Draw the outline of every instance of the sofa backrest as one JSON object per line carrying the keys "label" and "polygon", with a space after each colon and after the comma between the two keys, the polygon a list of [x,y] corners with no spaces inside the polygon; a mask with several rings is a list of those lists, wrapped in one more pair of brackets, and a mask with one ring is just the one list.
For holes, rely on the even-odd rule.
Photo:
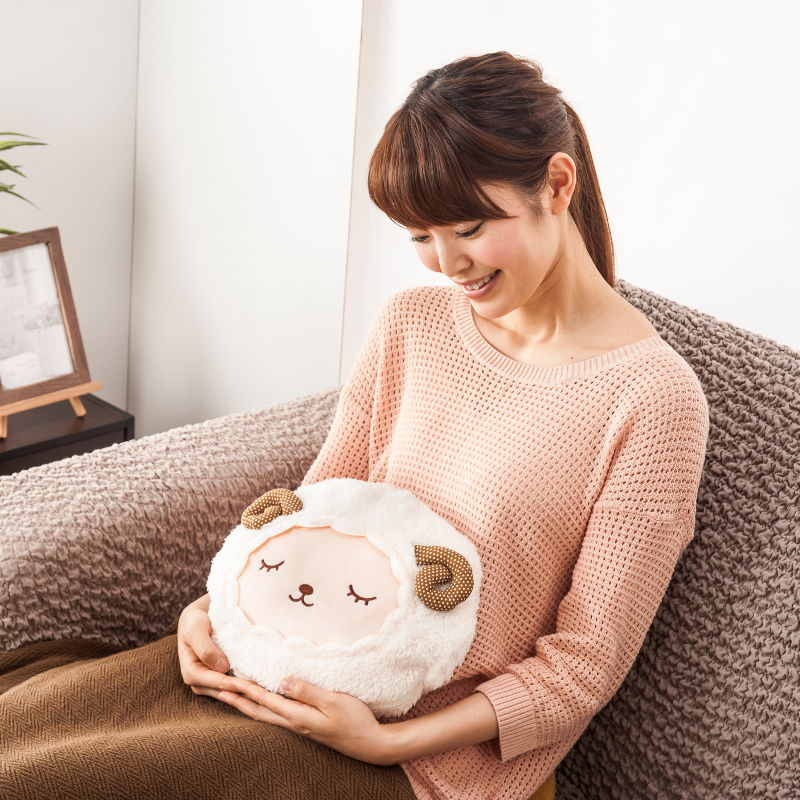
{"label": "sofa backrest", "polygon": [[592,722],[558,770],[558,798],[613,798],[620,800],[687,798],[800,798],[800,390],[800,353],[621,281],[618,291],[648,317],[662,336],[694,369],[705,391],[710,411],[710,435],[698,500],[695,535],[680,560],[653,625],[633,667],[617,694]]}

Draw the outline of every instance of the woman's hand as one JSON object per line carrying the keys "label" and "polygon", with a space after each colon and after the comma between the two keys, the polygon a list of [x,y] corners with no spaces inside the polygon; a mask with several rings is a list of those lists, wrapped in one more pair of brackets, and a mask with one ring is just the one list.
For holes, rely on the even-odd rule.
{"label": "woman's hand", "polygon": [[195,694],[218,698],[255,720],[271,723],[308,737],[356,759],[379,765],[394,764],[420,756],[483,742],[498,737],[498,725],[494,709],[486,696],[478,692],[434,713],[388,725],[379,723],[366,704],[348,695],[327,691],[299,679],[285,678],[280,684],[287,697],[270,692],[253,682],[227,675],[229,664],[223,653],[211,640],[211,624],[208,616],[209,596],[205,595],[186,607],[179,620],[177,644],[182,676]]}
{"label": "woman's hand", "polygon": [[209,596],[206,594],[186,607],[180,616],[177,635],[177,646],[182,678],[195,694],[217,697],[222,690],[235,691],[234,683],[235,679],[226,675],[229,668],[229,664],[223,653],[211,640],[211,624],[208,616]]}
{"label": "woman's hand", "polygon": [[493,706],[484,694],[477,692],[451,705],[430,714],[391,724],[379,724],[366,704],[348,695],[328,691],[298,679],[286,678],[280,682],[286,697],[266,690],[257,684],[243,679],[233,678],[234,688],[217,693],[218,699],[232,705],[251,718],[280,726],[306,736],[356,759],[379,765],[391,765],[417,757],[475,744],[497,738],[499,732],[497,719]]}
{"label": "woman's hand", "polygon": [[353,758],[373,764],[386,765],[397,763],[397,759],[393,757],[388,733],[391,726],[381,725],[363,702],[349,695],[327,691],[299,679],[286,678],[280,682],[286,697],[268,691],[257,684],[243,679],[234,678],[235,685],[232,691],[219,692],[218,699],[232,705],[251,718],[276,725],[306,736]]}

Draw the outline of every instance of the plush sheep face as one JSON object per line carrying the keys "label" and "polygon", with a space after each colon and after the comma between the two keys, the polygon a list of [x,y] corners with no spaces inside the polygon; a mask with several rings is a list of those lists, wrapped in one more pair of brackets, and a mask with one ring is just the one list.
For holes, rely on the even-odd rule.
{"label": "plush sheep face", "polygon": [[366,703],[377,716],[400,716],[424,693],[436,689],[450,679],[467,654],[475,632],[482,572],[475,545],[409,491],[389,485],[341,478],[301,487],[294,493],[284,489],[272,490],[253,502],[212,562],[208,583],[213,640],[225,654],[235,675],[251,679],[273,692],[279,692],[282,678],[295,677],[330,691],[350,694]]}
{"label": "plush sheep face", "polygon": [[378,632],[389,613],[398,607],[399,582],[392,572],[389,557],[364,537],[342,534],[330,527],[311,528],[298,526],[271,538],[251,553],[244,569],[238,578],[239,592],[238,605],[252,624],[270,626],[284,637],[300,636],[316,644],[335,642],[348,645],[367,635]]}

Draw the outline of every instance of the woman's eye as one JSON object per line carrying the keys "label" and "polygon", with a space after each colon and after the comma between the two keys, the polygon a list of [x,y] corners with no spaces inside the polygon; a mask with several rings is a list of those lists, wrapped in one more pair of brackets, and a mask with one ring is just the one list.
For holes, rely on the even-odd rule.
{"label": "woman's eye", "polygon": [[372,600],[378,599],[376,597],[364,598],[357,594],[354,589],[352,585],[348,585],[350,590],[347,596],[354,596],[356,604],[359,600],[363,600],[366,606]]}
{"label": "woman's eye", "polygon": [[481,222],[474,228],[468,231],[461,233],[456,234],[458,238],[468,238],[474,235],[481,227],[485,223]]}
{"label": "woman's eye", "polygon": [[259,569],[259,571],[266,568],[268,572],[273,569],[278,570],[280,566],[284,564],[285,560],[276,565],[267,565],[262,558],[261,563],[262,566]]}
{"label": "woman's eye", "polygon": [[[481,228],[484,223],[483,221],[471,230],[460,233],[456,233],[456,238],[471,238]],[[417,236],[419,237],[411,236],[409,241],[413,243],[423,243],[429,239],[429,235]]]}

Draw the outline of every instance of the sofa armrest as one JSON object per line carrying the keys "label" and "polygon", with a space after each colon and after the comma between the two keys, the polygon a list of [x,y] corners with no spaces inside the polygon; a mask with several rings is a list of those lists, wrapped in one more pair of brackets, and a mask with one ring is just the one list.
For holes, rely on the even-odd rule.
{"label": "sofa armrest", "polygon": [[141,645],[153,639],[192,600],[203,594],[210,561],[249,503],[271,487],[296,487],[320,450],[332,422],[340,390],[333,390],[145,437],[0,478],[0,653],[41,640],[77,637],[96,638],[125,645]]}

